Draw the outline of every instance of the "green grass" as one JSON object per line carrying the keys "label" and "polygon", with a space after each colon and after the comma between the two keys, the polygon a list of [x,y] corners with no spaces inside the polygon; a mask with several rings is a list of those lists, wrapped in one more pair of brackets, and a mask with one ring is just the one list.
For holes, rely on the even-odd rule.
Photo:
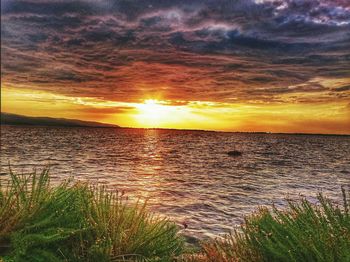
{"label": "green grass", "polygon": [[288,208],[284,210],[262,208],[245,219],[245,223],[225,238],[204,242],[198,250],[184,248],[184,239],[180,236],[178,227],[166,219],[154,215],[147,210],[146,203],[136,202],[132,203],[116,192],[108,192],[106,188],[68,181],[55,186],[50,185],[48,169],[39,174],[17,175],[10,172],[7,181],[0,183],[0,261],[46,261],[170,261],[203,262],[262,261],[350,261],[350,192],[343,189],[343,205],[339,206],[319,194],[317,206],[304,199],[297,201],[288,201]]}
{"label": "green grass", "polygon": [[178,234],[178,230],[175,224],[170,222],[166,219],[155,216],[147,211],[145,205],[138,202],[131,204],[116,192],[108,192],[104,188],[92,187],[86,184],[66,182],[51,188],[47,169],[40,174],[16,175],[10,172],[10,181],[1,184],[0,197],[0,256],[6,261],[133,261],[170,261],[182,252],[183,246],[183,240]]}
{"label": "green grass", "polygon": [[342,189],[343,197],[343,206],[338,206],[319,194],[318,199],[319,204],[315,205],[304,199],[297,202],[289,201],[287,210],[281,211],[274,207],[270,210],[266,208],[261,208],[255,213],[245,219],[245,224],[223,240],[219,239],[203,244],[203,249],[201,254],[191,261],[296,261],[346,261],[350,261],[350,204],[349,206],[350,193]]}

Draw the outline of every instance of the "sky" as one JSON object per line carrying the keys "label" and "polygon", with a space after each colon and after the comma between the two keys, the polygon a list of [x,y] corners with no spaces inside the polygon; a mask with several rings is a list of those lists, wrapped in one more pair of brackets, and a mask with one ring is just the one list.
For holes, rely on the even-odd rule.
{"label": "sky", "polygon": [[296,132],[350,134],[350,0],[145,0],[21,0],[1,0],[1,111],[26,115],[72,118],[97,121],[131,127],[154,127],[232,131]]}

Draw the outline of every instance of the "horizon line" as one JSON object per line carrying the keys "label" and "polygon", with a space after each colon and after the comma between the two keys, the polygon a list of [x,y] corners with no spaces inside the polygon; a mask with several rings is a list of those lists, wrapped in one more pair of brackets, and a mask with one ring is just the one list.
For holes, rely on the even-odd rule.
{"label": "horizon line", "polygon": [[70,128],[74,127],[83,128],[105,128],[140,129],[163,130],[191,131],[212,132],[230,133],[251,134],[270,134],[293,135],[312,135],[335,136],[350,136],[350,134],[344,133],[339,134],[335,133],[317,133],[295,132],[282,132],[260,131],[241,131],[213,130],[205,129],[177,128],[155,127],[142,127],[122,126],[115,124],[108,123],[96,121],[76,119],[74,118],[51,117],[47,116],[31,116],[12,113],[5,112],[1,111],[1,115],[4,114],[14,115],[16,116],[36,119],[41,118],[45,118],[55,120],[79,121],[82,122],[100,124],[106,126],[82,126],[84,125],[78,126],[71,125],[65,124],[60,125],[34,124],[22,123],[14,124],[2,123],[2,118],[0,122],[0,126],[6,125],[15,126],[31,126],[54,127],[66,127]]}

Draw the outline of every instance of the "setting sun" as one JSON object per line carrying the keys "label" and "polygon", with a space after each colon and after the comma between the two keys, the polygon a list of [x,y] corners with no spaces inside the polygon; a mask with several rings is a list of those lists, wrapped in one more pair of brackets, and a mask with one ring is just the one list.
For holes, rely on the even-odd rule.
{"label": "setting sun", "polygon": [[136,107],[138,110],[138,112],[136,116],[137,122],[138,122],[144,126],[149,127],[159,127],[168,122],[174,121],[176,117],[174,114],[177,110],[172,107],[168,105],[166,105],[166,102],[153,99],[147,99],[141,104],[137,104]]}

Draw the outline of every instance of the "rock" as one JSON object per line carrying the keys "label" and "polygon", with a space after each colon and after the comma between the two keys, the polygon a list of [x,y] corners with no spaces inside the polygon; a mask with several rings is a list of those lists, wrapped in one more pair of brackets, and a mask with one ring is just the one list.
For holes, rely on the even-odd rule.
{"label": "rock", "polygon": [[200,243],[199,239],[193,236],[187,235],[183,235],[183,236],[185,240],[186,245],[194,247],[200,247]]}
{"label": "rock", "polygon": [[242,156],[242,152],[235,150],[227,152],[228,155],[233,157]]}

